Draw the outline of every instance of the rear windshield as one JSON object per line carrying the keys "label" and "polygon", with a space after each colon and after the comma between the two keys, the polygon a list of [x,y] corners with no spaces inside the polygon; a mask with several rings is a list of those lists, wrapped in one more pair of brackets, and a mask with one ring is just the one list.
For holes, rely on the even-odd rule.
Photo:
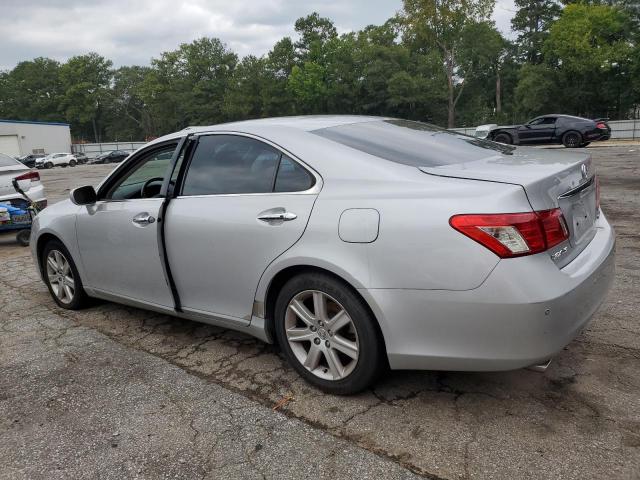
{"label": "rear windshield", "polygon": [[21,163],[19,162],[13,158],[6,155],[0,153],[0,167],[16,166],[14,165],[19,164]]}
{"label": "rear windshield", "polygon": [[428,124],[414,121],[390,119],[342,125],[312,131],[314,134],[369,154],[402,164],[419,167],[431,167],[475,161],[492,154],[486,150],[493,151],[497,154],[511,154],[514,148],[447,130]]}

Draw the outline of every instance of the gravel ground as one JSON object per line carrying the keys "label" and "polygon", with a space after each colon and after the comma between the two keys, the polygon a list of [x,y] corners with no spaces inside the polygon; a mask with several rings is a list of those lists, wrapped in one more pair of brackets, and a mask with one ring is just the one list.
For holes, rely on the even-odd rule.
{"label": "gravel ground", "polygon": [[[0,478],[21,473],[27,477],[67,464],[69,476],[89,475],[195,477],[222,465],[228,448],[239,455],[219,477],[263,474],[267,478],[281,478],[283,472],[308,476],[289,462],[288,453],[312,457],[318,472],[354,474],[379,478],[408,475],[402,467],[429,478],[627,478],[640,478],[640,232],[640,145],[590,149],[601,177],[603,210],[618,231],[616,284],[589,328],[557,357],[545,374],[524,370],[502,373],[392,372],[369,391],[349,398],[326,395],[303,383],[273,348],[243,334],[105,302],[81,313],[58,310],[36,275],[26,249],[16,246],[11,236],[0,236],[0,288],[20,292],[19,304],[4,302],[0,315]],[[41,172],[51,201],[65,197],[71,187],[99,181],[112,166],[85,166]],[[245,403],[250,411],[240,421],[228,416],[233,427],[226,430],[218,421],[226,412],[219,397]],[[126,430],[136,439],[111,448],[109,436]],[[265,421],[265,432],[278,431],[276,439],[247,431]],[[56,338],[83,338],[69,359],[67,342]],[[289,394],[294,398],[281,409],[286,417],[269,408]],[[328,446],[337,444],[349,451],[337,459]],[[175,417],[157,413],[159,404],[174,408]],[[157,412],[146,422],[146,409]],[[262,462],[257,467],[245,457]]]}

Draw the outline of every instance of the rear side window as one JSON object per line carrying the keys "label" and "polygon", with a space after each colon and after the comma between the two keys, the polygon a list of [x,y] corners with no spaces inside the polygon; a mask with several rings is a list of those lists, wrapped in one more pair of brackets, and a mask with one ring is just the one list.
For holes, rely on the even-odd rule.
{"label": "rear side window", "polygon": [[504,154],[511,154],[514,148],[447,130],[428,124],[412,121],[392,119],[348,124],[316,130],[311,132],[325,138],[375,156],[398,163],[419,167],[431,167],[468,162],[489,156],[494,152]]}
{"label": "rear side window", "polygon": [[310,189],[314,183],[314,177],[301,166],[286,155],[282,155],[282,157],[276,179],[274,191],[277,192],[289,192],[304,191]]}
{"label": "rear side window", "polygon": [[185,196],[202,195],[286,192],[307,190],[313,183],[313,178],[304,168],[272,146],[251,138],[233,135],[211,135],[200,137],[195,151],[186,171],[181,194]]}

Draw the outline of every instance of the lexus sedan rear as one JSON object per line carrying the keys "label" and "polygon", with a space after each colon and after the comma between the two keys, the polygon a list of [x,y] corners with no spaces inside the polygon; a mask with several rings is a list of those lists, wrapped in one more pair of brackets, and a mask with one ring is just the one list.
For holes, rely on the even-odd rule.
{"label": "lexus sedan rear", "polygon": [[353,393],[371,385],[382,368],[493,371],[544,365],[585,328],[609,290],[614,276],[614,233],[599,206],[599,187],[594,165],[587,154],[516,148],[449,132],[422,123],[376,117],[324,116],[265,119],[184,130],[149,143],[117,167],[96,189],[88,185],[72,191],[70,199],[46,209],[35,220],[31,242],[33,256],[55,301],[63,308],[83,308],[88,297],[97,297],[245,332],[278,345],[289,362],[307,381],[331,393]]}

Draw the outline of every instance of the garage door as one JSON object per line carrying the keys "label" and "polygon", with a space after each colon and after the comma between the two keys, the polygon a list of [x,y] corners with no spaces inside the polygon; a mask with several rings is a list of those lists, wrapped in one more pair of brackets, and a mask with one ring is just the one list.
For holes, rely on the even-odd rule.
{"label": "garage door", "polygon": [[17,135],[0,135],[0,152],[10,156],[20,156],[20,151],[19,144]]}

